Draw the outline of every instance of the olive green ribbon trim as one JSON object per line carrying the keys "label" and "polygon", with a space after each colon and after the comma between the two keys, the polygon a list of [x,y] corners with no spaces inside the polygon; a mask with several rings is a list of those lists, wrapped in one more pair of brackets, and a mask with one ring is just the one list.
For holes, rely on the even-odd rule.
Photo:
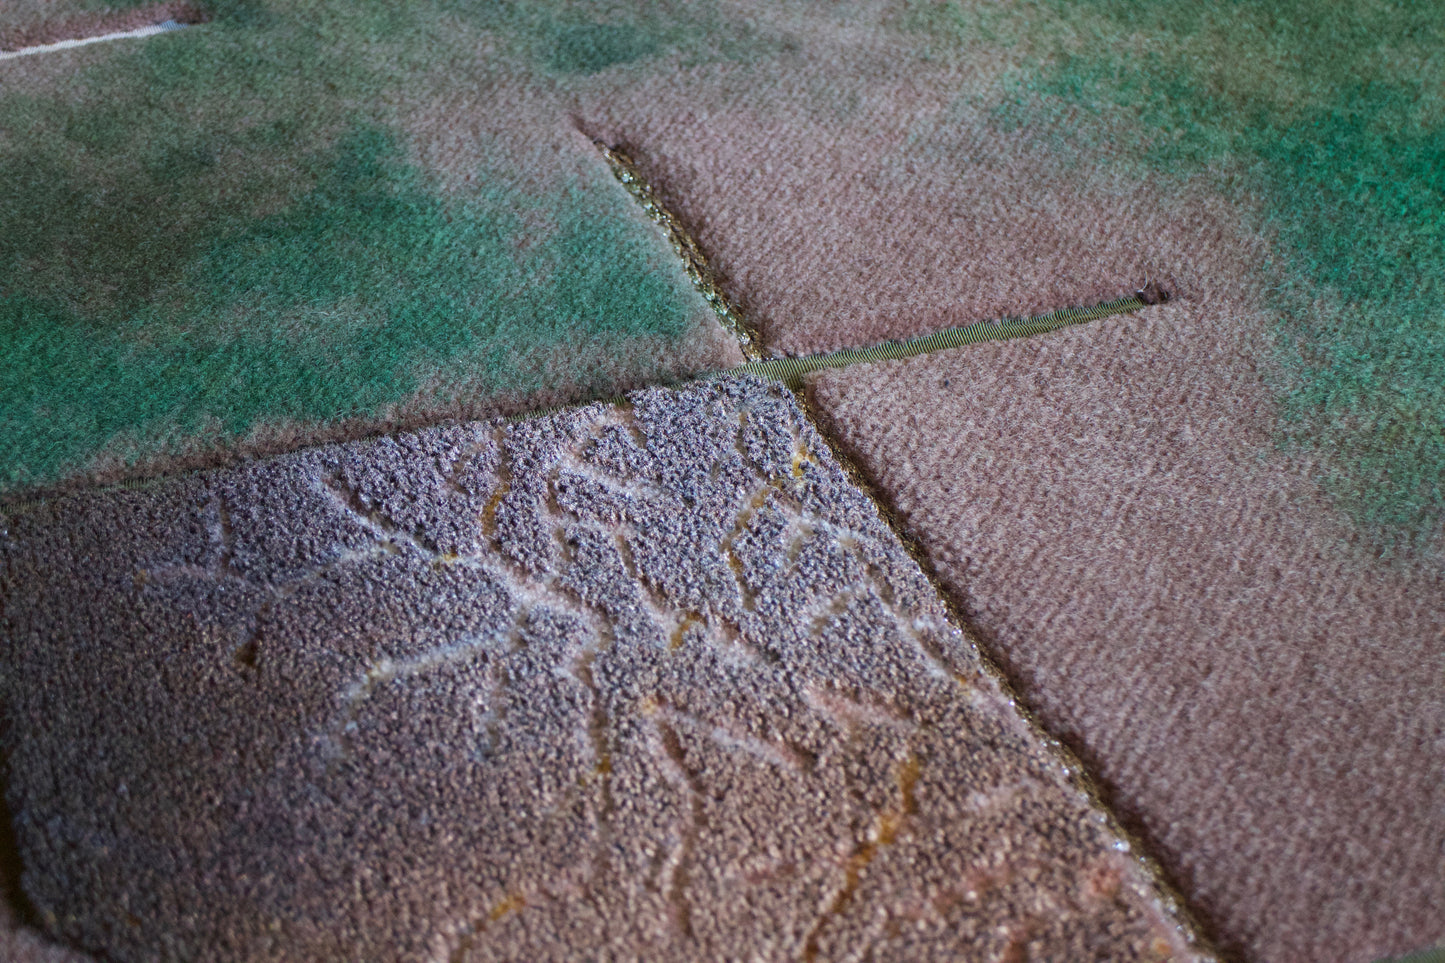
{"label": "olive green ribbon trim", "polygon": [[892,340],[862,348],[853,348],[807,356],[750,361],[738,367],[704,376],[711,377],[740,374],[750,374],[784,382],[791,387],[799,387],[805,374],[824,369],[846,367],[854,364],[900,359],[992,340],[1002,340],[1032,336],[1114,315],[1132,312],[1147,305],[1137,296],[1130,296],[1086,308],[1068,308],[1032,317],[979,322],[909,339]]}
{"label": "olive green ribbon trim", "polygon": [[[857,364],[901,359],[988,341],[1028,337],[1111,316],[1136,311],[1152,303],[1134,295],[1089,307],[1063,309],[1032,317],[979,322],[913,338],[887,341],[863,348],[853,348],[804,356],[749,361],[733,368],[701,374],[652,386],[663,387],[740,375],[749,375],[779,381],[793,389],[801,388],[805,375],[820,370],[841,368]],[[516,424],[593,404],[625,404],[626,396],[617,395],[531,410],[504,417],[504,423]],[[24,511],[38,506],[45,498],[24,497],[12,500],[0,499],[0,511]],[[101,490],[141,489],[163,481],[166,475],[154,478],[127,480],[114,485],[102,486]]]}

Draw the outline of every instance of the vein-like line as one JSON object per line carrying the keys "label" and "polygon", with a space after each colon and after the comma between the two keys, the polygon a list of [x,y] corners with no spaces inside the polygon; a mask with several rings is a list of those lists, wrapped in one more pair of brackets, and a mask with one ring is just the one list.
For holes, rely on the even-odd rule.
{"label": "vein-like line", "polygon": [[4,60],[26,56],[53,52],[80,47],[96,43],[128,38],[141,38],[181,29],[192,25],[173,20],[168,20],[158,24],[146,26],[127,31],[116,32],[78,39],[65,40],[54,43],[23,48],[11,51],[0,51],[0,60]]}

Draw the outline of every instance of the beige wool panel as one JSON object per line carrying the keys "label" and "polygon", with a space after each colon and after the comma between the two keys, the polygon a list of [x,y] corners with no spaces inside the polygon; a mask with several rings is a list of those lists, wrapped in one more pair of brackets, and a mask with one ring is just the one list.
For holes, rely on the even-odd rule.
{"label": "beige wool panel", "polygon": [[1263,963],[1303,960],[1361,963],[1430,945],[1445,936],[1440,898],[1445,880],[1445,587],[1439,555],[1381,561],[1351,524],[1334,514],[1311,480],[1312,464],[1285,459],[1273,446],[1274,403],[1258,361],[1266,318],[1223,297],[1181,301],[1023,341],[996,343],[814,375],[811,390],[824,422],[893,504],[1031,709],[1101,777],[1120,816],[1141,833],[1226,949]]}
{"label": "beige wool panel", "polygon": [[[917,64],[903,47],[884,38],[835,37],[821,30],[786,63],[754,67],[750,74],[713,66],[644,81],[633,89],[579,94],[578,118],[590,135],[627,148],[668,206],[695,237],[744,317],[760,331],[767,356],[799,355],[867,345],[968,324],[1108,302],[1154,281],[1178,296],[1197,292],[1201,278],[1253,290],[1264,245],[1249,220],[1255,199],[1241,191],[1227,198],[1200,182],[1151,178],[1058,155],[1025,132],[1011,135],[992,130],[982,107],[959,107],[960,91],[989,89],[986,66]],[[829,89],[849,104],[827,109]]]}

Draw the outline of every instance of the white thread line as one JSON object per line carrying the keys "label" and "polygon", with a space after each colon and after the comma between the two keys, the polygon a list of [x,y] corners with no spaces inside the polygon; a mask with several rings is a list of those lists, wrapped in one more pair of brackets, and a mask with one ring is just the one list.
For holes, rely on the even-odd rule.
{"label": "white thread line", "polygon": [[51,44],[34,46],[11,51],[0,51],[0,60],[3,60],[70,49],[96,43],[127,38],[142,38],[191,26],[174,20],[168,20],[162,23],[143,27],[128,31],[117,32],[79,39],[66,40]]}

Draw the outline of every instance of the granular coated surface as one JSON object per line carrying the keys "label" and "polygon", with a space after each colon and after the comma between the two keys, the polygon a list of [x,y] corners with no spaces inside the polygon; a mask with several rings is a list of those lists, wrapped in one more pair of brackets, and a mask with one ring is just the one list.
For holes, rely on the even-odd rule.
{"label": "granular coated surface", "polygon": [[1075,784],[1064,762],[1020,716],[867,498],[852,485],[788,394],[760,382],[737,380],[635,394],[627,407],[594,406],[511,426],[471,424],[310,451],[136,491],[80,494],[0,521],[4,607],[0,635],[8,790],[27,898],[51,934],[113,960],[500,960],[629,959],[1146,960],[1195,958],[1120,839]]}

